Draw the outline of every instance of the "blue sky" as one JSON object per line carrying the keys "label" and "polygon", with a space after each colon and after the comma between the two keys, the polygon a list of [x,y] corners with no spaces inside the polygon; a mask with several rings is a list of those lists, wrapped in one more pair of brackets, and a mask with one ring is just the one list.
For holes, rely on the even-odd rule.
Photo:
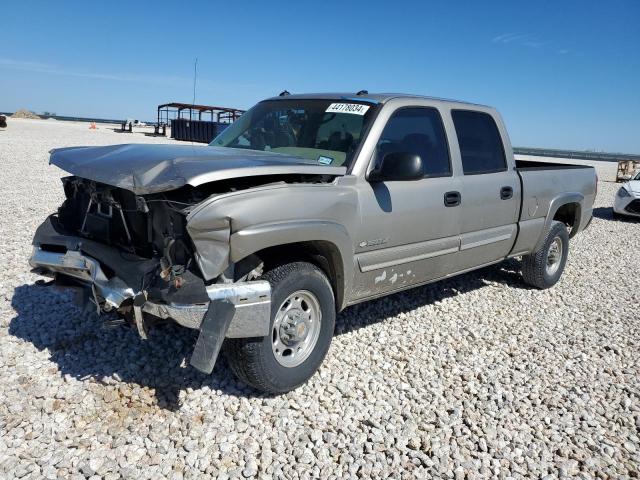
{"label": "blue sky", "polygon": [[494,105],[503,113],[514,145],[640,153],[640,0],[586,1],[446,1],[380,2],[316,1],[269,2],[157,1],[61,2],[24,0],[4,3],[0,17],[0,112],[26,108],[39,112],[46,110],[62,115],[154,119],[156,105],[168,101],[192,102],[193,61],[198,57],[197,103],[245,108],[286,88],[292,92],[329,91],[395,91],[453,98]]}

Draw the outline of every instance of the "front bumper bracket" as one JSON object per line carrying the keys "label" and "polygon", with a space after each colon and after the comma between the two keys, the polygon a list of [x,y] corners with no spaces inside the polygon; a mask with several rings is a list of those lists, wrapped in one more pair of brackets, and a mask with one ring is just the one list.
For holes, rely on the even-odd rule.
{"label": "front bumper bracket", "polygon": [[234,304],[227,300],[215,300],[210,303],[200,327],[200,333],[190,360],[190,364],[195,368],[207,374],[212,372],[224,340],[228,329],[233,319],[236,309]]}

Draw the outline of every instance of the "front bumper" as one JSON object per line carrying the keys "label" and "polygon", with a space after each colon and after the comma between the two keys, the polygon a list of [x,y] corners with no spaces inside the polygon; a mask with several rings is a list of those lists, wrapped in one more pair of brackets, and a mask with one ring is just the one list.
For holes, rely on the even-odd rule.
{"label": "front bumper", "polygon": [[268,281],[256,281],[208,285],[206,290],[209,301],[201,304],[166,304],[148,299],[146,291],[137,291],[117,276],[108,277],[98,261],[79,250],[67,250],[63,253],[44,249],[37,243],[29,262],[36,272],[70,277],[91,290],[94,302],[99,310],[109,311],[120,308],[126,301],[131,300],[137,329],[141,337],[146,338],[145,313],[164,319],[170,319],[185,327],[201,330],[191,362],[195,367],[208,373],[212,370],[224,338],[262,337],[269,334],[271,303],[271,291]]}
{"label": "front bumper", "polygon": [[640,217],[640,199],[635,196],[621,197],[616,194],[614,202],[613,209],[616,213],[636,217]]}
{"label": "front bumper", "polygon": [[102,299],[108,309],[120,307],[124,301],[135,296],[135,292],[117,277],[107,278],[97,261],[76,251],[70,250],[62,253],[44,250],[39,247],[34,247],[32,255],[29,260],[29,264],[37,271],[43,273],[62,274],[77,280],[92,288],[94,295]]}

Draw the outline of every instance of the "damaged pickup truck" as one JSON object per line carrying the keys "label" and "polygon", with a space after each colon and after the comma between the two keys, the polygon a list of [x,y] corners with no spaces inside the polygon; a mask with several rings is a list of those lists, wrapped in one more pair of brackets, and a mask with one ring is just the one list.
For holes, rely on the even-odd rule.
{"label": "damaged pickup truck", "polygon": [[54,149],[49,162],[73,175],[62,179],[67,200],[36,231],[31,265],[37,273],[54,277],[57,284],[80,287],[87,306],[126,320],[144,339],[156,323],[169,320],[200,332],[190,362],[197,369],[211,373],[222,346],[235,373],[245,382],[267,392],[286,392],[306,382],[319,367],[329,348],[337,312],[350,305],[503,261],[507,258],[522,257],[523,281],[538,288],[549,288],[559,280],[567,260],[569,239],[590,224],[597,180],[593,167],[516,161],[501,116],[490,107],[425,97],[389,94],[370,95],[364,91],[352,94],[283,95],[259,103],[207,145],[126,145]]}

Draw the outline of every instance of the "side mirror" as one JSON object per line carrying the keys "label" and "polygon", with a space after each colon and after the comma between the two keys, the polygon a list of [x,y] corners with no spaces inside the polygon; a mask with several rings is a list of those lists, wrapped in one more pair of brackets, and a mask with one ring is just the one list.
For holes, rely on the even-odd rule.
{"label": "side mirror", "polygon": [[419,155],[405,152],[393,152],[385,155],[382,160],[378,168],[371,171],[368,178],[370,182],[394,181],[417,180],[423,178],[424,174],[422,160]]}

